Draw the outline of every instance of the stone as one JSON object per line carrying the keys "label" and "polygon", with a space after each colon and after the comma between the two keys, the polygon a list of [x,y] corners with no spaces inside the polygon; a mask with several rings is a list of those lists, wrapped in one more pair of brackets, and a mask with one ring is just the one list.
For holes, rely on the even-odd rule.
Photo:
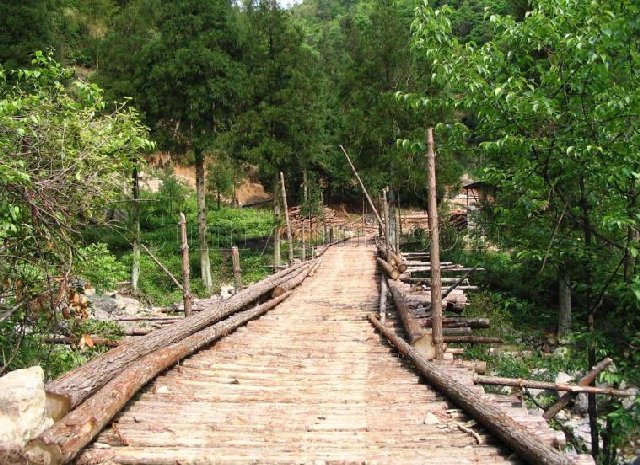
{"label": "stone", "polygon": [[53,420],[46,415],[46,396],[44,386],[44,373],[41,367],[35,366],[28,369],[21,369],[10,372],[0,379],[0,448],[9,449],[18,449],[23,447],[28,441],[41,433],[53,424]]}
{"label": "stone", "polygon": [[636,387],[632,387],[627,389],[635,394],[634,395],[633,397],[627,397],[621,398],[621,403],[624,408],[628,410],[632,408],[634,405],[639,392],[639,389]]}
{"label": "stone", "polygon": [[588,398],[586,393],[581,393],[576,396],[574,403],[574,412],[579,414],[583,414],[587,413],[588,409]]}
{"label": "stone", "polygon": [[230,297],[234,295],[235,291],[235,289],[233,285],[222,285],[221,287],[220,296],[224,299],[230,298]]}
{"label": "stone", "polygon": [[575,378],[575,377],[564,372],[560,372],[556,375],[555,379],[555,383],[562,384],[570,384],[574,382]]}
{"label": "stone", "polygon": [[433,412],[428,412],[424,420],[424,424],[431,425],[435,425],[440,423],[440,421],[437,416],[432,413]]}

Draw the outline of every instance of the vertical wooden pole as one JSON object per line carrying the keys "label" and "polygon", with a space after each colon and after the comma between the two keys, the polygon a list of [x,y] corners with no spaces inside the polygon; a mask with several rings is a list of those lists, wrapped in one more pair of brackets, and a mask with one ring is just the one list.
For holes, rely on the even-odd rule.
{"label": "vertical wooden pole", "polygon": [[362,226],[361,224],[362,231],[362,235],[364,238],[365,234],[365,218],[366,208],[365,199],[363,195],[362,202]]}
{"label": "vertical wooden pole", "polygon": [[388,287],[386,277],[381,273],[380,295],[379,304],[379,318],[382,323],[385,323],[386,319],[386,311],[387,301]]}
{"label": "vertical wooden pole", "polygon": [[432,327],[432,331],[435,347],[436,359],[443,359],[442,310],[442,291],[440,261],[439,234],[439,226],[437,214],[436,190],[435,152],[434,143],[433,128],[428,128],[427,133],[428,148],[426,158],[427,158],[428,196],[428,218],[430,238],[431,291]]}
{"label": "vertical wooden pole", "polygon": [[282,172],[280,172],[280,179],[283,203],[283,205],[285,216],[287,234],[288,248],[289,265],[293,264],[294,258],[294,251],[293,246],[291,226],[289,216],[286,194],[286,190],[284,176]]}
{"label": "vertical wooden pole", "polygon": [[139,176],[138,167],[135,165],[133,172],[133,184],[132,189],[133,199],[132,208],[133,230],[132,268],[131,271],[131,289],[135,296],[139,289],[140,263],[140,251],[141,237],[140,214],[140,197]]}
{"label": "vertical wooden pole", "polygon": [[383,230],[384,236],[385,246],[388,251],[391,250],[390,246],[391,246],[389,238],[389,208],[387,196],[387,188],[384,188],[382,192],[383,200],[383,210],[384,232]]}
{"label": "vertical wooden pole", "polygon": [[301,235],[301,260],[304,261],[306,260],[306,255],[305,230],[305,220],[303,216],[302,220]]}
{"label": "vertical wooden pole", "polygon": [[280,206],[279,201],[276,197],[274,200],[274,212],[275,220],[276,224],[274,230],[274,263],[275,271],[277,271],[281,264],[281,243],[280,210]]}
{"label": "vertical wooden pole", "polygon": [[242,281],[242,277],[241,272],[239,251],[237,246],[232,246],[232,259],[234,279],[234,289],[236,294],[240,292],[243,286]]}
{"label": "vertical wooden pole", "polygon": [[189,250],[186,226],[186,220],[185,216],[181,211],[179,218],[179,223],[181,234],[182,267],[183,279],[183,301],[185,316],[190,316],[192,313],[192,297],[190,291],[190,278],[189,255]]}

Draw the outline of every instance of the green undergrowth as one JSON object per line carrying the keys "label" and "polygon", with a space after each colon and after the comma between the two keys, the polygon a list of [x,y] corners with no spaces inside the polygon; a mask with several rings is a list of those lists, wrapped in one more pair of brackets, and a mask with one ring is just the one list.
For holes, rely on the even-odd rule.
{"label": "green undergrowth", "polygon": [[[274,219],[270,209],[215,207],[215,202],[209,201],[208,232],[209,253],[215,292],[219,291],[221,286],[233,282],[231,247],[235,245],[239,247],[243,280],[245,284],[260,280],[268,274],[273,260],[271,244],[267,244],[274,229]],[[187,231],[190,248],[190,260],[191,290],[198,298],[206,296],[201,280],[199,258],[197,221],[195,193],[169,177],[164,177],[162,186],[157,193],[143,191],[141,205],[141,230],[142,242],[177,279],[181,280],[182,270],[181,244],[177,225],[180,212],[184,212],[187,220]],[[102,252],[85,261],[84,271],[80,273],[95,285],[99,291],[113,290],[118,282],[128,281],[132,263],[131,236],[127,231],[129,223],[129,209],[123,209],[110,212],[115,218],[109,227],[94,228],[84,232],[84,239],[88,247]],[[139,297],[150,304],[162,306],[181,301],[181,292],[175,284],[143,249],[140,264]]]}

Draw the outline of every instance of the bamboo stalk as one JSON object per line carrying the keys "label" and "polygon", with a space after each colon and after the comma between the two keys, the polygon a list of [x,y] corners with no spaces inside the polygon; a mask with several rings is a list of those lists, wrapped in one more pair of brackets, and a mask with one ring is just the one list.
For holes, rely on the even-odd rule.
{"label": "bamboo stalk", "polygon": [[373,202],[358,173],[349,156],[346,151],[341,144],[340,147],[356,177],[371,207],[371,208],[375,215],[379,224],[380,225],[384,224]]}
{"label": "bamboo stalk", "polygon": [[290,221],[288,208],[286,194],[286,189],[284,177],[283,172],[280,172],[280,179],[282,194],[283,205],[285,216],[288,246],[289,265],[292,265],[294,261],[294,253],[292,236],[291,225]]}

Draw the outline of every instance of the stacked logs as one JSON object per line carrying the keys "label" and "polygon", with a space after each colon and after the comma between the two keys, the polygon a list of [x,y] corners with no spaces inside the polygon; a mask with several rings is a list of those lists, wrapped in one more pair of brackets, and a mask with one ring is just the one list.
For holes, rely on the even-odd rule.
{"label": "stacked logs", "polygon": [[[47,408],[56,423],[26,445],[25,455],[31,463],[53,465],[68,463],[77,455],[144,385],[160,373],[201,348],[210,344],[271,309],[288,297],[293,289],[318,268],[320,259],[316,258],[307,262],[302,262],[276,273],[224,300],[202,300],[194,302],[194,306],[202,311],[168,325],[143,337],[125,341],[115,348],[84,365],[47,384]],[[315,252],[319,258],[329,246],[322,246]]]}
{"label": "stacked logs", "polygon": [[408,267],[401,254],[397,254],[393,250],[387,249],[384,245],[378,244],[377,249],[378,252],[377,263],[389,278],[395,281],[399,279],[402,273],[406,272]]}

